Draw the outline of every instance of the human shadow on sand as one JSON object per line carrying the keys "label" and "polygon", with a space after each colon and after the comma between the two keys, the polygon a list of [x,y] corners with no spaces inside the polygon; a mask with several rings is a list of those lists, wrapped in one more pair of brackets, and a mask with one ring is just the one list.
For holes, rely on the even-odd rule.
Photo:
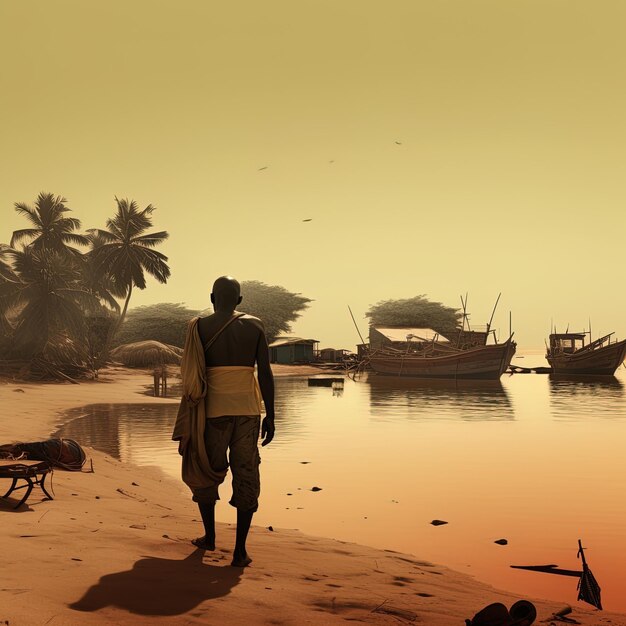
{"label": "human shadow on sand", "polygon": [[96,585],[92,586],[80,600],[69,605],[71,609],[82,611],[96,611],[108,606],[113,606],[136,614],[161,616],[178,615],[186,613],[205,601],[225,596],[240,582],[242,569],[226,566],[218,567],[202,563],[204,551],[196,550],[186,558],[182,560],[146,557],[136,562],[131,570],[124,571],[103,576]]}

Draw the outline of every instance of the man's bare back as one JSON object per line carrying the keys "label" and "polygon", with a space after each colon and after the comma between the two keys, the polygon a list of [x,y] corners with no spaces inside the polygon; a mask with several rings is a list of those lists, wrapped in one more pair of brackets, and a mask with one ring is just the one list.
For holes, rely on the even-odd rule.
{"label": "man's bare back", "polygon": [[[266,342],[262,322],[257,318],[246,314],[232,322],[217,338],[205,354],[206,363],[207,367],[230,366],[254,366],[257,360],[262,359],[266,350],[264,345]],[[231,316],[230,314],[215,313],[207,317],[199,319],[198,329],[203,346],[213,337]]]}

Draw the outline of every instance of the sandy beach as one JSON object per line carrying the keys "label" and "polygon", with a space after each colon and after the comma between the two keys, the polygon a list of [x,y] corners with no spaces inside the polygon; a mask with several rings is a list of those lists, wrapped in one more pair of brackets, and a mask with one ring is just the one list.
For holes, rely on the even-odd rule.
{"label": "sandy beach", "polygon": [[[2,521],[0,543],[4,564],[0,596],[0,624],[25,625],[152,624],[331,624],[352,621],[375,624],[418,623],[436,626],[462,624],[488,603],[501,602],[510,607],[520,596],[492,588],[464,574],[410,555],[302,534],[296,530],[253,526],[248,544],[254,563],[245,570],[230,567],[230,554],[234,541],[234,526],[218,523],[217,551],[205,553],[194,549],[189,542],[201,529],[195,505],[180,487],[157,468],[131,467],[95,450],[87,449],[95,473],[54,472],[54,501],[43,500],[38,488],[20,511],[12,511],[13,500],[0,502]],[[97,382],[58,384],[0,383],[0,442],[45,440],[57,428],[66,410],[92,403],[176,403],[175,399],[152,398],[144,393],[150,379],[147,373],[109,368]],[[626,615],[597,611],[577,603],[569,616],[586,625],[626,625]],[[547,600],[528,598],[536,604],[539,624],[564,605]],[[320,370],[278,366],[275,375],[310,375]]]}

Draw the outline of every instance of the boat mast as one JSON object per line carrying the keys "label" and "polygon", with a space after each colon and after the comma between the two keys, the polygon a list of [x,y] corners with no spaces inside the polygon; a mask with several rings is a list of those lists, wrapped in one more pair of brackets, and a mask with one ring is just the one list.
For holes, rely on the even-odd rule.
{"label": "boat mast", "polygon": [[498,296],[494,305],[490,319],[487,325],[487,336],[489,335],[491,328],[491,326],[499,300],[501,296],[501,291]]}
{"label": "boat mast", "polygon": [[365,345],[365,342],[362,335],[361,334],[353,314],[351,309],[349,305],[348,304],[348,308],[353,322],[363,345]]}
{"label": "boat mast", "polygon": [[467,324],[468,330],[469,332],[471,330],[469,322],[469,316],[467,313],[467,307],[468,295],[466,292],[465,300],[464,300],[462,295],[460,295],[461,303],[462,303],[463,311],[462,328],[463,332],[465,329],[465,324],[467,320]]}

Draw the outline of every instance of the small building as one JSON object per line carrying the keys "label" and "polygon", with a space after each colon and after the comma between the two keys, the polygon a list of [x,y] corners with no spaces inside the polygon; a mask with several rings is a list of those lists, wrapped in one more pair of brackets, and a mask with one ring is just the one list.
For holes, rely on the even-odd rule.
{"label": "small building", "polygon": [[316,346],[320,341],[313,339],[305,339],[297,337],[279,337],[269,345],[271,363],[284,364],[299,364],[310,363],[314,361],[317,352]]}
{"label": "small building", "polygon": [[440,343],[449,343],[447,339],[434,330],[429,328],[391,327],[376,326],[372,325],[370,329],[369,337],[371,350],[377,350],[387,347],[406,348],[410,342],[414,344],[435,342]]}
{"label": "small building", "polygon": [[329,362],[338,363],[343,362],[346,357],[350,352],[345,349],[324,348],[319,351],[319,360],[325,362]]}

